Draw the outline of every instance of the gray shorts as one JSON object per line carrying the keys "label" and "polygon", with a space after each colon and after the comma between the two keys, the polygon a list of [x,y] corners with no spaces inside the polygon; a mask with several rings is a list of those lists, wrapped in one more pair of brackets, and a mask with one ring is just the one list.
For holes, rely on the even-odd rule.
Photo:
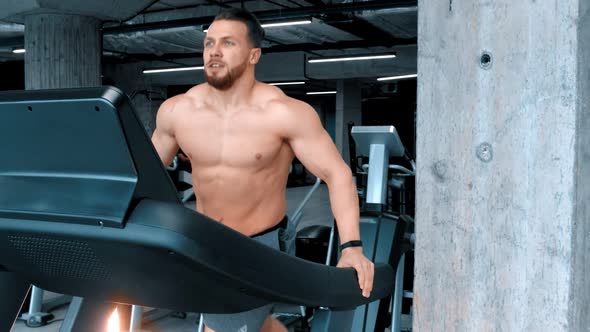
{"label": "gray shorts", "polygon": [[[212,329],[216,332],[259,332],[266,318],[271,314],[275,304],[270,304],[244,312],[229,314],[203,314],[204,322],[206,326]],[[286,216],[278,225],[279,226],[253,236],[252,238],[272,248],[280,250],[291,255],[295,255],[295,239],[296,233],[295,228],[288,220]]]}

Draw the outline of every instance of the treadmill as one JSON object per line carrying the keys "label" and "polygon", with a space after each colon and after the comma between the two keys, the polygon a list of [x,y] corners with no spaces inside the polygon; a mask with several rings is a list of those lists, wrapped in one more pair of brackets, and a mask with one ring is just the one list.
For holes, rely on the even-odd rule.
{"label": "treadmill", "polygon": [[328,308],[335,312],[351,312],[355,308],[392,294],[396,267],[386,263],[376,264],[374,287],[369,299],[362,297],[354,269],[342,269],[306,261],[267,247],[183,205],[168,175],[126,95],[115,87],[2,92],[0,98],[0,239],[0,332],[10,330],[31,285],[74,297],[60,331],[104,331],[114,302],[190,312],[215,313],[233,313],[252,309],[273,302]]}

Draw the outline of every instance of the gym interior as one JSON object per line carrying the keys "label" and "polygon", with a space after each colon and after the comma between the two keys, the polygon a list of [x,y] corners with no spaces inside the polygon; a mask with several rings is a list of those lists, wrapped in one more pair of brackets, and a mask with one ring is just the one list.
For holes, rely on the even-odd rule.
{"label": "gym interior", "polygon": [[[99,0],[0,1],[0,271],[0,331],[171,331],[203,331],[203,313],[238,312],[277,302],[273,315],[292,331],[338,332],[401,331],[587,331],[590,327],[589,249],[590,145],[589,82],[590,37],[589,2],[581,0],[518,1],[330,0]],[[309,103],[352,172],[358,195],[363,253],[375,263],[375,288],[369,298],[361,297],[353,270],[336,268],[340,243],[326,183],[295,159],[290,166],[286,192],[287,215],[297,228],[295,258],[263,247],[194,211],[195,203],[191,165],[181,150],[170,165],[162,165],[150,141],[161,104],[203,82],[203,42],[215,15],[227,8],[244,8],[256,15],[265,29],[261,59],[256,68],[256,80],[279,87],[287,96]]]}

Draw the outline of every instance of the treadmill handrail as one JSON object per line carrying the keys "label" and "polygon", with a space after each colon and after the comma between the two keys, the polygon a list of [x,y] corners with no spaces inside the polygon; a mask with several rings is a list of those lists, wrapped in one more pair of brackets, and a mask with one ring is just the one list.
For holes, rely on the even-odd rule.
{"label": "treadmill handrail", "polygon": [[[320,306],[346,310],[391,294],[394,280],[394,267],[388,264],[377,264],[375,270],[375,282],[370,298],[364,298],[359,290],[355,271],[350,268],[338,268],[307,261],[268,247],[230,228],[179,204],[145,199],[139,202],[131,212],[124,228],[101,228],[99,232],[92,226],[28,220],[14,221],[0,218],[0,264],[10,271],[18,273],[43,289],[83,297],[125,303],[130,299],[132,304],[186,311],[207,310],[209,298],[194,297],[174,299],[166,298],[167,294],[183,293],[210,283],[212,287],[222,281],[224,290],[246,299],[244,305],[255,297],[258,301],[300,304],[312,307]],[[32,248],[26,247],[26,253],[51,263],[42,265],[44,273],[39,273],[35,263],[23,257],[22,246],[29,242],[40,243]],[[89,266],[89,271],[69,271],[61,267],[70,266]],[[70,247],[82,246],[69,256],[62,248],[64,244]],[[136,258],[137,255],[151,257],[149,264]],[[180,284],[175,269],[185,271]],[[152,279],[158,281],[158,290],[150,286]],[[237,305],[241,305],[239,298],[233,298]]]}

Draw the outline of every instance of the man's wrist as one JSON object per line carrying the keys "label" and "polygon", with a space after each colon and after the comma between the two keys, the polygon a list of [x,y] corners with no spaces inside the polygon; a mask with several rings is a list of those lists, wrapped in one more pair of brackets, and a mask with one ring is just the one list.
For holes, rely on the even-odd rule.
{"label": "man's wrist", "polygon": [[361,240],[353,240],[342,244],[341,246],[340,244],[340,250],[341,252],[349,248],[362,248],[362,244],[363,245]]}
{"label": "man's wrist", "polygon": [[350,247],[343,249],[341,252],[341,256],[347,256],[351,254],[359,254],[364,255],[363,248],[361,247]]}

